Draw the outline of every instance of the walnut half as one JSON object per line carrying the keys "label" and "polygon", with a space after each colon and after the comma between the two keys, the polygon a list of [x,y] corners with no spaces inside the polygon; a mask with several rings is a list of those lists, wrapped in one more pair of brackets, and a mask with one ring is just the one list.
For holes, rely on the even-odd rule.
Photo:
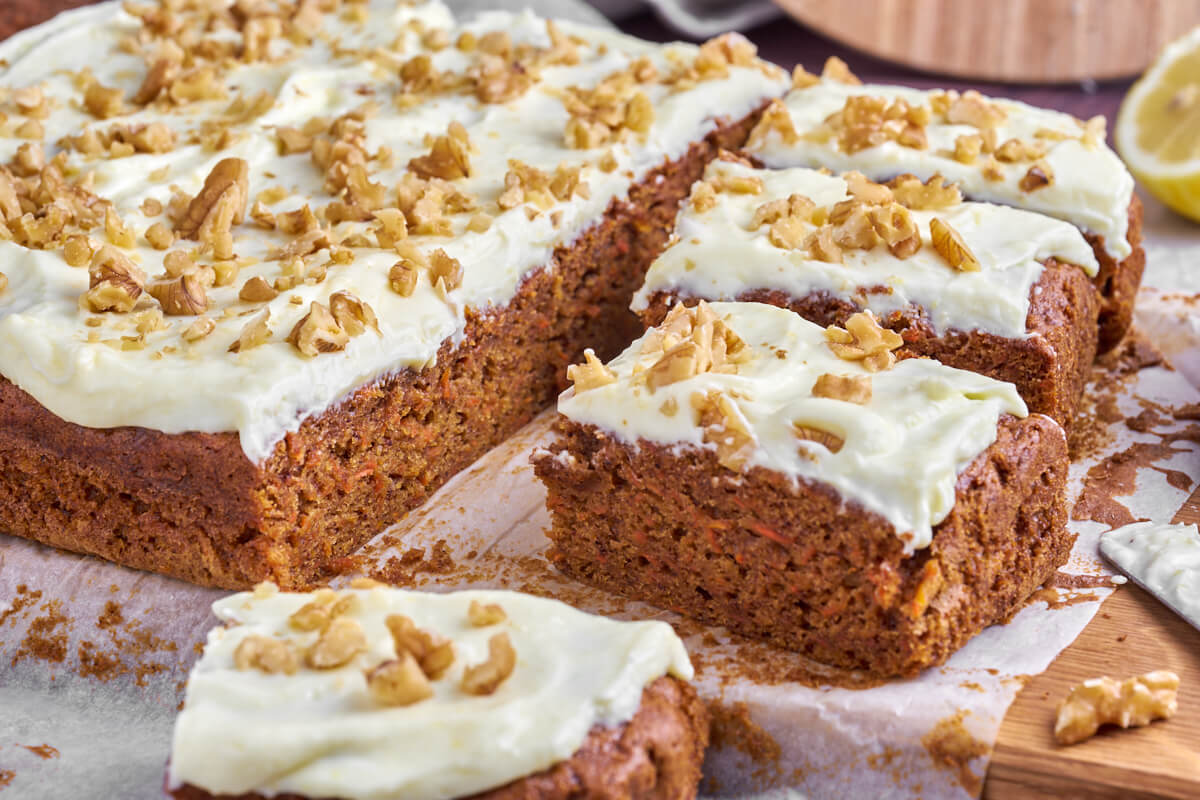
{"label": "walnut half", "polygon": [[1169,719],[1177,710],[1178,675],[1168,671],[1157,671],[1120,681],[1107,677],[1090,679],[1072,688],[1067,697],[1059,706],[1054,731],[1056,740],[1063,745],[1078,743],[1092,737],[1102,724],[1113,724],[1124,728],[1145,726],[1155,719]]}

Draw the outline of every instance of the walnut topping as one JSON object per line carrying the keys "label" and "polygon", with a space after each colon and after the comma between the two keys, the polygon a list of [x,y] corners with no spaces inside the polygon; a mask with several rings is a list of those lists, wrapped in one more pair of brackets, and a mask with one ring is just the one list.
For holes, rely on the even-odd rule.
{"label": "walnut topping", "polygon": [[881,327],[870,312],[860,312],[851,316],[847,321],[844,329],[832,325],[826,328],[824,334],[830,348],[838,357],[848,361],[862,361],[865,368],[871,373],[890,368],[895,362],[896,358],[893,352],[903,344],[901,336],[893,331]]}
{"label": "walnut topping", "polygon": [[870,401],[872,394],[871,377],[862,375],[837,375],[826,373],[817,378],[812,389],[812,394],[816,397],[829,398],[862,405]]}
{"label": "walnut topping", "polygon": [[347,617],[336,617],[323,630],[315,643],[306,654],[306,664],[315,669],[330,669],[342,666],[367,649],[367,640],[361,624]]}
{"label": "walnut topping", "polygon": [[412,654],[408,652],[402,652],[397,659],[385,661],[366,673],[367,686],[373,699],[379,704],[385,706],[408,706],[433,696],[433,688],[429,680]]}
{"label": "walnut topping", "polygon": [[953,154],[953,158],[957,161],[964,164],[973,164],[983,150],[984,141],[982,137],[976,134],[963,134],[956,137]]}
{"label": "walnut topping", "polygon": [[861,80],[851,71],[846,63],[841,59],[835,56],[831,56],[826,61],[823,67],[821,78],[849,85],[861,85]]}
{"label": "walnut topping", "polygon": [[834,231],[831,225],[825,224],[807,234],[800,244],[801,248],[805,249],[811,259],[828,263],[843,263],[843,253],[841,247],[834,241]]}
{"label": "walnut topping", "polygon": [[248,302],[268,302],[278,296],[279,292],[266,281],[263,277],[255,276],[246,281],[239,292],[239,299]]}
{"label": "walnut topping", "polygon": [[152,284],[149,288],[149,293],[158,300],[162,308],[163,313],[169,316],[194,316],[202,313],[208,309],[208,298],[202,280],[194,273],[189,273],[169,281]]}
{"label": "walnut topping", "polygon": [[932,118],[928,106],[913,106],[903,99],[897,98],[890,101],[884,97],[864,95],[854,95],[847,98],[841,110],[830,115],[823,124],[805,137],[823,141],[835,136],[841,150],[850,155],[892,140],[902,146],[924,150],[927,146],[925,127]]}
{"label": "walnut topping", "polygon": [[146,278],[145,274],[121,251],[110,245],[103,245],[93,257],[89,269],[89,290],[85,296],[85,302],[89,309],[96,312],[108,311],[126,313],[132,310],[142,293]]}
{"label": "walnut topping", "polygon": [[468,666],[464,671],[461,683],[462,690],[473,695],[492,695],[514,670],[516,662],[516,653],[506,632],[491,636],[488,642],[489,655],[487,660],[480,664]]}
{"label": "walnut topping", "polygon": [[276,140],[279,154],[284,156],[299,153],[307,152],[312,148],[313,137],[304,131],[290,127],[283,126],[276,129]]}
{"label": "walnut topping", "polygon": [[235,667],[240,670],[256,669],[268,674],[294,674],[298,667],[296,656],[287,642],[271,637],[252,634],[242,639],[234,650],[233,659]]}
{"label": "walnut topping", "polygon": [[776,132],[784,144],[796,144],[799,140],[799,136],[796,130],[790,113],[786,105],[780,99],[774,99],[764,111],[758,122],[748,138],[747,146],[752,148],[762,144],[769,136],[771,132]]}
{"label": "walnut topping", "polygon": [[91,114],[99,118],[106,119],[120,114],[124,105],[124,91],[117,88],[107,88],[97,82],[93,82],[85,89],[83,104]]}
{"label": "walnut topping", "polygon": [[286,340],[305,356],[310,357],[323,353],[343,350],[349,342],[350,336],[341,326],[326,306],[313,300],[309,312],[296,323]]}
{"label": "walnut topping", "polygon": [[1044,161],[1040,161],[1030,167],[1026,173],[1020,180],[1018,185],[1021,190],[1027,192],[1032,192],[1049,185],[1053,182],[1053,172],[1048,164]]}
{"label": "walnut topping", "polygon": [[131,248],[136,244],[136,239],[132,229],[122,221],[114,207],[110,206],[106,209],[104,225],[106,237],[112,245],[123,248]]}
{"label": "walnut topping", "polygon": [[444,298],[451,291],[461,287],[463,278],[463,270],[460,262],[447,254],[440,248],[433,251],[429,257],[429,268],[430,278],[438,294]]}
{"label": "walnut topping", "polygon": [[565,140],[568,147],[579,149],[595,148],[621,139],[626,133],[647,134],[654,120],[654,108],[648,96],[636,86],[643,82],[639,77],[639,65],[636,61],[631,67],[608,76],[592,89],[572,87],[564,91],[561,98],[570,117],[565,130]]}
{"label": "walnut topping", "polygon": [[952,268],[961,272],[979,271],[981,267],[980,263],[961,236],[949,223],[939,217],[935,217],[930,220],[930,231],[931,243],[935,250]]}
{"label": "walnut topping", "polygon": [[1177,692],[1180,679],[1174,672],[1156,671],[1121,681],[1106,677],[1087,680],[1071,689],[1066,699],[1059,704],[1054,732],[1058,744],[1067,745],[1083,741],[1093,736],[1101,725],[1112,724],[1124,728],[1144,726],[1157,719],[1169,719],[1177,711]]}
{"label": "walnut topping", "polygon": [[453,121],[448,127],[447,134],[433,138],[430,154],[409,160],[408,169],[422,178],[437,178],[448,180],[469,177],[471,173],[469,154],[471,147],[467,131],[461,122]]}
{"label": "walnut topping", "polygon": [[699,413],[698,423],[703,429],[703,442],[715,444],[718,462],[724,467],[733,471],[740,471],[752,454],[755,441],[737,407],[724,393],[711,391],[705,394],[694,393],[690,399],[691,406]]}
{"label": "walnut topping", "polygon": [[201,191],[188,205],[183,217],[176,226],[176,231],[182,238],[198,240],[212,249],[215,258],[224,260],[233,257],[231,228],[233,224],[240,224],[244,219],[248,197],[248,163],[242,158],[226,158],[218,162],[207,177]]}
{"label": "walnut topping", "polygon": [[330,312],[339,325],[352,337],[360,335],[368,328],[374,330],[377,334],[381,334],[375,313],[367,303],[348,291],[339,291],[330,296]]}
{"label": "walnut topping", "polygon": [[485,627],[503,622],[508,618],[504,610],[499,604],[484,604],[472,599],[468,611],[468,618],[471,625],[475,627]]}
{"label": "walnut topping", "polygon": [[428,631],[418,628],[410,618],[402,615],[389,615],[384,621],[391,633],[397,654],[409,653],[416,660],[424,674],[432,680],[439,679],[452,664],[454,659],[453,643]]}
{"label": "walnut topping", "polygon": [[1040,142],[1027,142],[1017,138],[1010,138],[1002,143],[995,149],[994,156],[998,161],[1006,163],[1015,163],[1033,161],[1038,159],[1045,155],[1046,149]]}
{"label": "walnut topping", "polygon": [[908,209],[899,203],[891,203],[884,206],[877,206],[869,209],[868,214],[873,230],[894,256],[903,259],[914,255],[923,246],[919,228]]}
{"label": "walnut topping", "polygon": [[389,284],[392,290],[403,297],[410,297],[414,293],[419,277],[418,269],[412,262],[406,259],[400,259],[389,269]]}
{"label": "walnut topping", "polygon": [[949,104],[945,111],[946,122],[956,124],[965,124],[981,129],[993,129],[1005,120],[1007,115],[1001,107],[985,98],[976,91],[970,90],[960,95],[952,92],[948,94]]}
{"label": "walnut topping", "polygon": [[957,184],[953,183],[947,184],[941,174],[935,174],[923,183],[913,175],[907,174],[894,178],[889,184],[895,201],[905,207],[914,210],[937,210],[960,204],[962,200],[962,195]]}
{"label": "walnut topping", "polygon": [[475,198],[463,192],[452,182],[440,179],[423,179],[411,172],[406,172],[397,187],[397,206],[406,216],[409,234],[447,236],[453,232],[450,220],[444,215],[474,211]]}
{"label": "walnut topping", "polygon": [[584,353],[585,363],[568,365],[567,373],[568,379],[574,383],[576,394],[616,382],[616,375],[596,357],[592,348],[587,348]]}
{"label": "walnut topping", "polygon": [[815,208],[815,204],[809,197],[795,193],[784,199],[779,199],[765,203],[756,208],[750,223],[750,229],[755,230],[765,224],[773,224],[782,219],[792,217],[805,221],[809,220]]}
{"label": "walnut topping", "polygon": [[690,198],[690,203],[693,209],[698,213],[705,213],[715,207],[717,203],[716,193],[713,185],[705,181],[701,181],[696,183],[692,190]]}
{"label": "walnut topping", "polygon": [[820,83],[821,77],[807,71],[802,64],[797,64],[793,70],[791,78],[791,89],[803,89],[811,87]]}
{"label": "walnut topping", "polygon": [[643,339],[642,354],[655,356],[656,360],[642,375],[650,391],[706,372],[735,373],[738,365],[749,357],[750,352],[741,338],[719,319],[706,303],[700,302],[695,308],[689,308],[681,304],[677,305],[657,328],[651,329]]}
{"label": "walnut topping", "polygon": [[144,236],[149,244],[156,250],[162,251],[167,249],[175,242],[174,235],[168,227],[160,222],[156,222],[145,231]]}
{"label": "walnut topping", "polygon": [[87,237],[83,235],[75,235],[67,238],[64,244],[64,259],[69,266],[76,267],[81,267],[90,263],[93,253],[91,245]]}
{"label": "walnut topping", "polygon": [[331,590],[325,589],[317,592],[312,600],[299,608],[289,616],[288,623],[291,628],[302,632],[323,631],[332,621],[331,609],[336,600],[336,594]]}
{"label": "walnut topping", "polygon": [[1080,139],[1085,148],[1093,150],[1103,145],[1106,139],[1106,118],[1102,115],[1095,115],[1084,123],[1084,129]]}
{"label": "walnut topping", "polygon": [[792,426],[793,432],[797,439],[804,441],[811,441],[824,447],[832,453],[838,453],[844,445],[844,439],[830,432],[808,425],[793,421]]}
{"label": "walnut topping", "polygon": [[198,341],[206,337],[215,330],[215,323],[211,318],[201,317],[194,322],[183,332],[182,337],[185,341],[190,342]]}
{"label": "walnut topping", "polygon": [[264,309],[261,313],[253,317],[243,328],[239,334],[238,339],[233,342],[228,349],[229,352],[237,353],[252,349],[265,343],[270,339],[272,332],[268,326],[270,315],[269,309]]}

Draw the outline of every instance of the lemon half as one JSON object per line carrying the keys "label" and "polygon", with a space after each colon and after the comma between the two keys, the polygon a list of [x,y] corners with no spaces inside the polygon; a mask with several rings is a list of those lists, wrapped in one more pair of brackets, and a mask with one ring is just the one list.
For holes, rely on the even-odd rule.
{"label": "lemon half", "polygon": [[1119,111],[1115,132],[1116,146],[1132,172],[1151,193],[1169,207],[1194,220],[1200,221],[1200,26],[1166,47],[1154,63],[1126,94]]}

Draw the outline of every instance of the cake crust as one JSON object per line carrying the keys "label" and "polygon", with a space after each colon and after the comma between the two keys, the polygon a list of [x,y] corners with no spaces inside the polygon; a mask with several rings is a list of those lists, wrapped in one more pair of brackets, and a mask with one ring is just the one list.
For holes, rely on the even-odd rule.
{"label": "cake crust", "polygon": [[[690,685],[667,675],[647,685],[634,718],[621,726],[593,728],[578,751],[570,758],[547,769],[492,790],[471,796],[468,800],[577,800],[581,798],[603,798],[607,800],[690,800],[696,796],[703,756],[709,737],[709,719],[704,705]],[[268,800],[263,794],[217,795],[187,784],[167,793],[178,800]],[[271,795],[272,800],[319,800],[292,794]]]}
{"label": "cake crust", "polygon": [[1106,251],[1104,237],[1085,232],[1085,237],[1092,246],[1099,265],[1099,270],[1093,281],[1100,294],[1098,354],[1109,352],[1121,342],[1131,325],[1135,302],[1145,268],[1145,253],[1142,243],[1143,206],[1136,192],[1132,197],[1129,210],[1127,239],[1133,251],[1125,259],[1118,261]]}
{"label": "cake crust", "polygon": [[1063,500],[1068,464],[1066,439],[1061,427],[1045,416],[1033,415],[1025,419],[1002,417],[995,442],[958,475],[955,507],[935,529],[931,545],[906,558],[902,540],[885,520],[823,484],[800,479],[798,489],[782,474],[756,466],[741,475],[722,470],[714,451],[672,448],[643,440],[630,447],[592,426],[560,418],[557,441],[535,459],[535,471],[547,488],[552,519],[550,560],[569,576],[788,648],[829,664],[884,677],[909,676],[941,662],[983,628],[1006,618],[1067,559],[1074,536],[1067,531]]}
{"label": "cake crust", "polygon": [[549,406],[565,384],[565,368],[588,347],[610,356],[641,331],[636,318],[626,307],[649,265],[667,240],[678,206],[706,165],[721,149],[740,146],[758,117],[756,112],[739,121],[725,121],[678,160],[664,164],[609,207],[604,217],[567,247],[558,247],[550,263],[527,277],[509,304],[486,312],[469,312],[462,343],[442,346],[435,365],[419,370],[406,369],[363,387],[287,436],[264,463],[255,465],[246,458],[236,434],[167,434],[143,428],[90,429],[59,419],[14,384],[0,377],[0,488],[0,530],[49,545],[211,586],[240,589],[268,579],[287,589],[309,586],[379,531],[428,498],[441,485]]}
{"label": "cake crust", "polygon": [[[1030,336],[1019,340],[979,331],[950,330],[937,335],[923,309],[912,307],[894,312],[880,319],[880,324],[901,334],[905,343],[896,353],[898,357],[929,357],[953,367],[969,370],[1015,384],[1032,412],[1045,414],[1067,427],[1075,415],[1096,354],[1099,299],[1088,277],[1077,267],[1050,259],[1045,262],[1042,274],[1030,291],[1026,329]],[[843,326],[848,318],[862,309],[852,303],[825,292],[813,292],[799,298],[773,289],[750,289],[730,299],[784,307],[817,324]],[[641,318],[648,327],[661,323],[676,299],[690,306],[703,299],[660,292],[653,295]]]}

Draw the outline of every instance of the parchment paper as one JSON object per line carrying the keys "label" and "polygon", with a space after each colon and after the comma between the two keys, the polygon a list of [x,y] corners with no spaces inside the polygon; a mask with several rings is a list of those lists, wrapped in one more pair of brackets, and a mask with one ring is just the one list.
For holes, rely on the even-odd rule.
{"label": "parchment paper", "polygon": [[[530,450],[548,440],[549,412],[445,486],[427,505],[369,544],[352,574],[370,573],[411,586],[440,591],[467,586],[493,586],[545,593],[591,611],[629,618],[663,618],[676,625],[697,662],[699,688],[712,705],[717,723],[703,789],[710,796],[731,797],[768,792],[773,796],[963,798],[978,793],[1003,715],[1028,676],[1040,673],[1092,618],[1110,588],[1050,590],[1004,625],[992,626],[940,667],[911,680],[863,689],[831,687],[853,680],[786,653],[567,581],[554,573],[541,557],[548,518],[528,461]],[[4,798],[157,798],[186,674],[213,619],[207,607],[220,593],[0,536],[0,792]],[[1095,576],[1109,575],[1095,551],[1098,534],[1123,518],[1169,521],[1200,477],[1199,435],[1187,406],[1199,398],[1185,375],[1200,376],[1200,363],[1179,342],[1179,320],[1200,285],[1188,272],[1193,255],[1200,256],[1200,237],[1150,203],[1146,230],[1152,262],[1146,282],[1171,291],[1147,290],[1139,322],[1188,372],[1154,364],[1154,347],[1140,343],[1099,370],[1071,478],[1072,529],[1080,535],[1065,573]]]}

